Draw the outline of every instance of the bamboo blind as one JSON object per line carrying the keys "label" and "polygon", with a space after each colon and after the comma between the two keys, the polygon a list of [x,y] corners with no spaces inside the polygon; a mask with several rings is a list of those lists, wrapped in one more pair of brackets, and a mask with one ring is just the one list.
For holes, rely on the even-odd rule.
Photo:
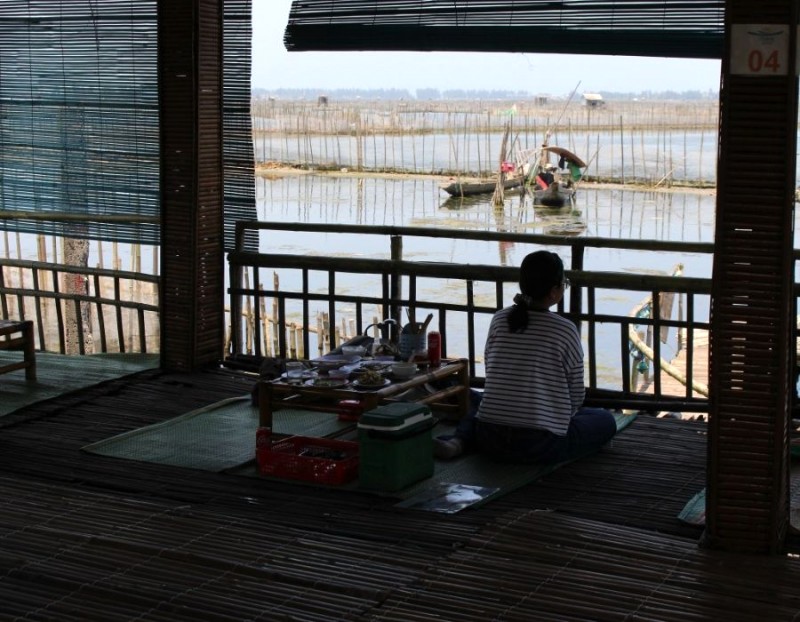
{"label": "bamboo blind", "polygon": [[724,36],[724,0],[531,0],[523,2],[508,0],[487,0],[480,2],[465,0],[384,0],[294,0],[285,34],[285,46],[290,51],[339,50],[491,51],[628,55],[663,57],[721,58]]}
{"label": "bamboo blind", "polygon": [[[159,244],[161,195],[160,189],[157,0],[39,0],[35,2],[0,2],[0,215],[0,229],[134,243]],[[226,0],[224,36],[224,123],[226,242],[233,242],[233,221],[255,217],[252,145],[249,122],[250,36],[250,0]],[[36,219],[25,220],[26,213],[38,214]],[[52,215],[52,220],[41,219],[42,214]]]}

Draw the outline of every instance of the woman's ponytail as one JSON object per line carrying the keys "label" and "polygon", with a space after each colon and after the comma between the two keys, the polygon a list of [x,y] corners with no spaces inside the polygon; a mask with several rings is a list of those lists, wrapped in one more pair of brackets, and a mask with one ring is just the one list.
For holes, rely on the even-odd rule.
{"label": "woman's ponytail", "polygon": [[521,264],[519,282],[521,292],[514,297],[514,304],[508,316],[508,327],[511,332],[522,332],[528,327],[528,309],[541,309],[540,302],[548,295],[552,288],[561,284],[564,280],[564,269],[562,261],[558,254],[548,251],[537,251],[527,255]]}

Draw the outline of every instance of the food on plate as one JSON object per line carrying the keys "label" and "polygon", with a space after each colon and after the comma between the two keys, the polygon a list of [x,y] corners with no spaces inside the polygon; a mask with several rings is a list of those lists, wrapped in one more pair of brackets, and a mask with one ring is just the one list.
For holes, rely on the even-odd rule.
{"label": "food on plate", "polygon": [[333,388],[344,386],[348,382],[343,379],[327,378],[318,378],[308,381],[306,384],[316,387],[320,387]]}
{"label": "food on plate", "polygon": [[384,383],[384,379],[381,373],[375,370],[368,369],[359,375],[358,380],[359,384],[366,385],[378,385]]}

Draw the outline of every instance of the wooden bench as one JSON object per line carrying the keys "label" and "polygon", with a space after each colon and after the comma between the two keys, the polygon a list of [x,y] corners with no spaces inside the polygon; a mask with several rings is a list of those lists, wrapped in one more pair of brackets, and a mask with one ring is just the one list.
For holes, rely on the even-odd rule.
{"label": "wooden bench", "polygon": [[[36,369],[33,321],[0,320],[0,351],[9,350],[22,350],[24,354],[22,361],[7,364],[0,366],[0,374],[6,373],[20,369],[25,369],[26,380],[32,382],[36,380]],[[20,332],[20,336],[12,336]]]}

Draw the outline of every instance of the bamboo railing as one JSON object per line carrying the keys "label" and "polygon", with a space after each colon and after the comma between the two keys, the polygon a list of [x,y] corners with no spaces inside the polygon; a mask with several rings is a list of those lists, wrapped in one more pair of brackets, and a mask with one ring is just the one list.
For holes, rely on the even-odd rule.
{"label": "bamboo railing", "polygon": [[[355,334],[361,333],[376,315],[403,323],[405,309],[414,308],[419,313],[435,313],[432,327],[441,333],[443,355],[469,359],[472,385],[481,386],[483,379],[477,371],[480,361],[477,351],[483,344],[479,325],[486,325],[494,312],[509,303],[516,287],[517,269],[506,266],[417,261],[403,256],[403,240],[410,237],[491,240],[524,243],[532,247],[561,248],[571,259],[568,274],[573,286],[558,310],[578,323],[586,340],[588,390],[593,403],[656,410],[706,411],[707,399],[686,395],[640,394],[631,383],[630,331],[635,324],[646,324],[656,333],[666,328],[687,333],[708,329],[708,301],[711,279],[595,271],[586,269],[584,259],[588,248],[634,249],[664,254],[713,253],[713,244],[567,237],[530,234],[396,227],[264,222],[251,221],[237,224],[237,248],[229,255],[230,285],[231,355],[244,352],[242,310],[263,297],[275,300],[278,323],[285,323],[292,313],[300,326],[310,327],[319,308],[329,312],[329,325],[337,325],[341,308],[347,308],[355,321]],[[246,234],[259,233],[284,241],[288,231],[383,236],[387,239],[385,258],[377,259],[316,254],[312,255],[246,251],[242,244]],[[622,290],[655,296],[667,291],[684,298],[685,318],[666,318],[656,314],[648,318],[632,318],[627,312],[611,313],[601,309],[600,300]],[[610,348],[601,344],[600,334],[614,333],[612,350],[618,352],[614,383],[600,382],[599,369]],[[280,290],[261,286],[268,278],[261,273],[294,273],[295,288],[284,279]],[[661,366],[660,342],[654,343],[654,374],[665,373]],[[277,344],[279,356],[285,356],[291,349],[285,338]],[[354,291],[338,285],[356,277],[359,287]],[[331,340],[320,347],[330,349],[338,345]],[[305,341],[302,351],[311,352],[311,341]],[[308,340],[312,331],[305,330],[301,334]],[[244,274],[252,275],[252,284],[245,281]],[[311,287],[312,279],[326,285]]]}

